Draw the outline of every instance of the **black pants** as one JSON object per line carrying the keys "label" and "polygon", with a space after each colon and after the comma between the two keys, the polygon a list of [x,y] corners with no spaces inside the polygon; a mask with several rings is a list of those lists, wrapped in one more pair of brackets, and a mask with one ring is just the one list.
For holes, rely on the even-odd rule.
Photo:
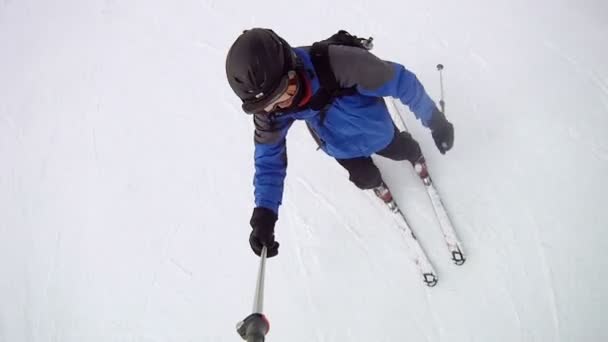
{"label": "black pants", "polygon": [[[349,159],[336,159],[349,173],[349,180],[361,189],[371,189],[378,186],[382,183],[382,178],[379,170],[373,162],[371,157],[360,157]],[[379,155],[397,161],[408,160],[413,164],[421,155],[421,151],[419,145],[408,132],[400,132],[395,128],[395,135],[393,139],[386,148],[375,153]]]}

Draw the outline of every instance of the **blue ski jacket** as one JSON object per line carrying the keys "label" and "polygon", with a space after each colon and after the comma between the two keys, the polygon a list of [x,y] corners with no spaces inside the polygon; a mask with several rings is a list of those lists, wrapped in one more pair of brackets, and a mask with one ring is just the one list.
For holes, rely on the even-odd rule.
{"label": "blue ski jacket", "polygon": [[[263,115],[254,115],[255,133],[255,158],[254,193],[256,206],[269,208],[278,214],[282,199],[287,166],[286,137],[288,131],[294,120],[304,120],[321,141],[320,147],[326,154],[339,159],[346,159],[366,156],[370,156],[386,147],[391,141],[394,135],[394,125],[384,101],[382,97],[392,97],[400,99],[403,104],[407,105],[424,126],[428,127],[436,105],[428,95],[415,75],[400,64],[382,60],[365,50],[351,46],[332,45],[329,49],[330,64],[337,80],[343,88],[356,87],[357,92],[353,95],[343,96],[335,99],[322,119],[318,111],[306,109],[274,117]],[[308,74],[313,76],[309,78],[313,95],[320,87],[307,47],[293,49]]]}

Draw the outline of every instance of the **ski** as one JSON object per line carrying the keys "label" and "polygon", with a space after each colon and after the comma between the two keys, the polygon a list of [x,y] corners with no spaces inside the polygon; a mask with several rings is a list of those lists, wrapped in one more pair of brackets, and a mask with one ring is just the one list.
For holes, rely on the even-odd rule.
{"label": "ski", "polygon": [[[443,204],[439,193],[435,187],[428,171],[424,157],[422,155],[420,160],[415,163],[414,169],[423,183],[425,187],[428,196],[431,201],[433,208],[452,259],[456,265],[462,265],[466,260],[462,246],[456,234],[451,220]],[[402,113],[402,107],[395,99],[391,99],[387,102],[393,109],[393,113],[401,125],[403,130],[408,131],[404,118],[404,113]],[[443,100],[443,89],[440,103],[444,112],[445,110],[445,103]],[[439,64],[437,67],[439,71],[443,70],[443,65]]]}
{"label": "ski", "polygon": [[438,281],[437,274],[423,249],[412,230],[406,218],[394,200],[390,191],[386,185],[384,183],[379,187],[374,189],[374,192],[378,198],[380,198],[390,211],[392,217],[396,227],[402,232],[407,245],[410,257],[421,274],[424,282],[427,286],[432,287],[436,285]]}
{"label": "ski", "polygon": [[415,164],[414,169],[422,181],[426,189],[427,194],[430,199],[442,232],[453,262],[457,265],[462,265],[466,260],[462,246],[456,234],[454,227],[445,207],[438,192],[433,183],[432,179],[429,174],[424,157],[423,157]]}

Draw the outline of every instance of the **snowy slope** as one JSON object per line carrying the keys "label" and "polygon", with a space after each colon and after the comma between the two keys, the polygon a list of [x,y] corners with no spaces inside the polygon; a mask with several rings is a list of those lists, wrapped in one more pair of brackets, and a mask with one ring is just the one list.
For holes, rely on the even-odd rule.
{"label": "snowy slope", "polygon": [[315,148],[302,123],[294,125],[288,138],[290,164],[277,232],[281,255],[269,261],[265,310],[273,325],[267,341],[608,341],[602,310],[608,303],[604,290],[608,285],[608,217],[604,197],[608,189],[608,144],[604,138],[608,122],[608,4],[603,1],[408,1],[379,3],[366,1],[306,2],[135,1],[0,1],[0,331],[0,341],[237,341],[234,324],[250,312],[257,264],[247,242],[252,204],[252,124],[224,79],[225,52],[242,29],[257,26],[271,27],[297,47],[325,37],[342,28],[375,38],[377,56],[401,62],[416,73],[434,99],[439,95],[437,63],[445,64],[447,115],[456,127],[455,148],[443,157],[436,151],[429,133],[410,115],[406,121],[424,149],[432,175],[451,212],[470,259],[461,268],[451,264],[423,188],[406,164],[378,159],[387,180],[438,271],[440,284],[426,289],[408,258],[402,238],[379,203],[347,182],[346,171]]}

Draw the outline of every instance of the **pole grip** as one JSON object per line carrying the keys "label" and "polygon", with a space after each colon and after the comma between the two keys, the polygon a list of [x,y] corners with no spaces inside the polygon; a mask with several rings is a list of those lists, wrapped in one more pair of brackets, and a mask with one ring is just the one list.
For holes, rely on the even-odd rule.
{"label": "pole grip", "polygon": [[437,67],[438,72],[439,70],[440,78],[440,87],[441,95],[439,103],[441,108],[442,113],[446,114],[445,113],[445,108],[444,93],[443,76],[442,71],[444,68],[445,67],[441,64],[438,64]]}

